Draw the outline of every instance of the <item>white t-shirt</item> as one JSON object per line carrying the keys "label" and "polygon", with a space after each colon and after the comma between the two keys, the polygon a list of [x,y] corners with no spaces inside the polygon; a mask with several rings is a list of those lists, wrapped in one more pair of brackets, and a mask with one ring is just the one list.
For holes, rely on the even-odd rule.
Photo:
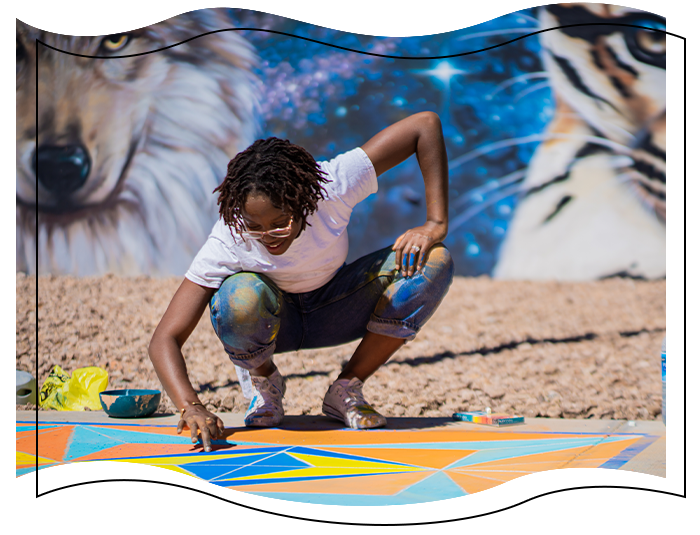
{"label": "white t-shirt", "polygon": [[199,285],[211,288],[219,288],[225,279],[232,274],[243,271],[263,273],[276,283],[280,289],[292,293],[301,293],[317,289],[329,281],[346,260],[348,251],[348,239],[347,228],[353,207],[377,190],[377,176],[371,161],[360,147],[335,157],[330,162],[319,162],[320,168],[325,171],[330,182],[323,185],[327,193],[319,203],[317,211],[307,219],[307,226],[282,255],[271,255],[258,240],[242,240],[239,236],[234,242],[230,229],[221,218],[215,224],[206,242],[194,259],[185,276],[191,281]]}

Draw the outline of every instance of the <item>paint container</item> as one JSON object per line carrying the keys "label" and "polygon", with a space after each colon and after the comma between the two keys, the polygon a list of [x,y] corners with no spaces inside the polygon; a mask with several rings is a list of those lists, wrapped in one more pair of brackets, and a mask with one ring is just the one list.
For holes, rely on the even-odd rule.
{"label": "paint container", "polygon": [[499,426],[510,425],[520,423],[524,423],[524,417],[511,414],[499,413],[495,413],[484,411],[474,411],[472,412],[459,412],[452,415],[452,420],[464,421],[472,423]]}
{"label": "paint container", "polygon": [[147,389],[122,389],[120,390],[106,390],[100,393],[100,401],[103,409],[110,417],[121,418],[144,418],[153,414],[157,409],[159,405],[161,397],[161,392],[157,390]]}
{"label": "paint container", "polygon": [[36,404],[36,393],[37,387],[35,378],[30,373],[18,370],[16,370],[16,404],[21,405],[30,404]]}
{"label": "paint container", "polygon": [[662,419],[665,426],[666,422],[666,338],[665,336],[662,343],[661,360],[661,367],[662,389]]}

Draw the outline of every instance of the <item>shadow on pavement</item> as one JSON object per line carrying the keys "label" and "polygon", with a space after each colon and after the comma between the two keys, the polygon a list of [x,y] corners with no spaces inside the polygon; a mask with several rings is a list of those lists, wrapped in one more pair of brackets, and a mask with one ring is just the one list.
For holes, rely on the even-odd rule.
{"label": "shadow on pavement", "polygon": [[[339,421],[320,415],[306,415],[304,416],[286,416],[282,424],[275,429],[290,431],[338,431],[342,430],[362,432],[364,430],[356,430],[348,428]],[[388,417],[386,427],[365,431],[419,430],[443,427],[454,422],[451,418],[443,417]],[[235,427],[226,429],[226,436],[235,433],[253,433],[257,430],[266,430],[271,428],[262,428]]]}

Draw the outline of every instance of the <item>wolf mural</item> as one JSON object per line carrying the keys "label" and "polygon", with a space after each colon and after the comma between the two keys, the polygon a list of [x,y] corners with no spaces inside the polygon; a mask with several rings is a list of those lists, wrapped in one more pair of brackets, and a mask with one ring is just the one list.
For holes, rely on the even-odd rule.
{"label": "wolf mural", "polygon": [[[257,80],[251,72],[257,58],[252,46],[233,32],[214,33],[171,48],[164,48],[214,30],[230,27],[230,21],[221,10],[203,10],[185,14],[137,31],[102,37],[70,37],[46,33],[17,21],[17,270],[33,272],[38,239],[38,273],[89,275],[111,272],[131,275],[143,273],[166,274],[183,272],[211,229],[216,206],[212,193],[231,156],[251,143],[256,134]],[[35,38],[49,45],[39,45],[37,79]]]}
{"label": "wolf mural", "polygon": [[[557,4],[515,12],[471,28],[436,36],[388,38],[347,34],[249,10],[206,9],[187,13],[147,28],[102,37],[72,37],[46,33],[17,21],[17,271],[83,275],[118,274],[182,275],[208,234],[218,213],[213,190],[224,176],[227,161],[257,137],[278,136],[300,144],[321,160],[355,147],[388,124],[417,111],[434,110],[442,119],[450,164],[450,233],[446,239],[460,275],[488,274],[503,278],[592,279],[615,275],[654,278],[665,276],[665,20],[651,13],[604,4]],[[358,207],[350,224],[350,260],[390,243],[398,234],[424,217],[419,166],[406,163],[382,176],[380,192]],[[525,38],[503,45],[517,35]]]}

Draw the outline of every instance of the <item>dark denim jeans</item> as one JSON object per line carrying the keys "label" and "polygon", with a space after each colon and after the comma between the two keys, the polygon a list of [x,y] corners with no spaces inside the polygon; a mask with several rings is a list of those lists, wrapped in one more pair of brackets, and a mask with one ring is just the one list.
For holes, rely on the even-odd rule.
{"label": "dark denim jeans", "polygon": [[233,363],[242,368],[250,370],[261,365],[275,353],[340,345],[363,337],[367,331],[392,337],[411,340],[432,315],[446,294],[454,275],[454,265],[449,252],[441,243],[431,249],[424,269],[410,277],[403,277],[395,269],[395,253],[388,247],[365,256],[348,265],[344,265],[328,283],[313,291],[295,294],[282,291],[265,274],[242,272],[229,276],[210,300],[210,313],[213,327]]}

